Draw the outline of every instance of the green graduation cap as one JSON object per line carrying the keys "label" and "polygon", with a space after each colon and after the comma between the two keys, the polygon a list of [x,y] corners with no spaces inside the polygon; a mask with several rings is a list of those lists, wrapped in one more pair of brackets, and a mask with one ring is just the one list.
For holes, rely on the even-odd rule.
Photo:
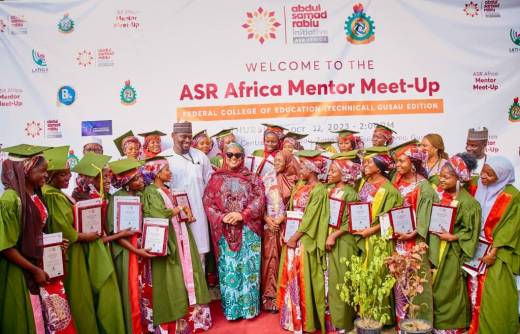
{"label": "green graduation cap", "polygon": [[385,154],[383,153],[389,154],[389,148],[385,146],[374,146],[362,150],[364,158],[374,156],[378,154]]}
{"label": "green graduation cap", "polygon": [[121,155],[122,156],[124,156],[125,155],[123,151],[122,144],[123,140],[128,137],[134,136],[134,134],[132,130],[128,131],[122,135],[113,140],[113,141],[116,146],[116,147]]}
{"label": "green graduation cap", "polygon": [[288,129],[279,125],[267,123],[262,123],[262,125],[268,128],[274,128],[278,129],[282,131],[284,130],[288,130]]}
{"label": "green graduation cap", "polygon": [[332,146],[337,142],[334,140],[326,139],[328,140],[322,140],[312,141],[308,141],[311,143],[315,143],[313,144],[319,145],[324,148],[328,148]]}
{"label": "green graduation cap", "polygon": [[337,153],[331,156],[331,158],[332,160],[339,159],[339,160],[346,159],[350,160],[358,158],[358,156],[359,150],[355,149],[357,150],[353,150],[345,152]]}
{"label": "green graduation cap", "polygon": [[64,170],[69,167],[67,162],[68,158],[69,150],[70,146],[63,146],[59,147],[52,148],[43,152],[43,154],[48,163],[48,171]]}
{"label": "green graduation cap", "polygon": [[154,131],[137,134],[140,136],[145,137],[152,135],[161,136],[166,136],[166,134],[158,130],[154,130]]}
{"label": "green graduation cap", "polygon": [[128,159],[117,160],[109,163],[109,166],[111,170],[114,174],[118,174],[118,175],[126,172],[143,166],[143,161],[127,158]]}
{"label": "green graduation cap", "polygon": [[96,177],[100,172],[106,165],[111,158],[111,156],[104,155],[98,154],[91,152],[87,152],[84,156],[76,165],[71,171],[84,175],[92,177]]}
{"label": "green graduation cap", "polygon": [[376,126],[375,127],[374,130],[378,129],[385,130],[389,131],[393,133],[398,133],[392,129],[391,128],[381,124],[377,123],[370,123]]}
{"label": "green graduation cap", "polygon": [[192,137],[194,139],[198,137],[199,136],[204,135],[208,136],[207,131],[208,130],[204,129],[202,130],[201,130],[195,133]]}
{"label": "green graduation cap", "polygon": [[302,134],[290,131],[285,134],[284,138],[292,138],[296,140],[300,140],[308,136],[308,134]]}
{"label": "green graduation cap", "polygon": [[151,161],[162,159],[166,159],[170,157],[172,157],[172,155],[155,155],[157,156],[149,157],[144,159],[143,162],[144,163]]}
{"label": "green graduation cap", "polygon": [[395,156],[399,151],[406,148],[410,146],[416,146],[420,143],[419,142],[417,139],[414,139],[410,140],[400,144],[394,146],[389,149],[390,153]]}
{"label": "green graduation cap", "polygon": [[[226,128],[228,129],[224,129],[212,135],[211,138],[216,138],[218,139],[224,137],[228,135],[233,134],[233,131],[237,129],[238,128]],[[195,136],[192,137],[195,138]]]}
{"label": "green graduation cap", "polygon": [[344,137],[360,133],[357,131],[350,130],[344,129],[343,130],[333,131],[330,132],[338,134],[339,137]]}
{"label": "green graduation cap", "polygon": [[315,150],[301,150],[297,152],[296,151],[295,155],[302,158],[314,158],[321,155],[322,152]]}
{"label": "green graduation cap", "polygon": [[30,145],[26,144],[21,144],[19,145],[3,148],[0,151],[9,153],[9,156],[18,158],[23,159],[29,158],[36,155],[40,154],[46,150],[50,149],[50,147]]}

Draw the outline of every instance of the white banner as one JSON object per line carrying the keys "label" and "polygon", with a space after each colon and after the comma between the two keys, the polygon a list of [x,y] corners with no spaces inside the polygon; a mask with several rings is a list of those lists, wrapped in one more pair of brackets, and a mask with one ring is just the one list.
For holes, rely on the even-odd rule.
{"label": "white banner", "polygon": [[297,132],[311,134],[303,142],[308,148],[307,140],[335,138],[330,131],[345,128],[359,131],[369,142],[372,121],[389,125],[398,132],[396,143],[429,133],[438,133],[443,136],[450,155],[464,150],[468,128],[486,126],[490,131],[488,153],[508,156],[514,162],[519,180],[519,144],[520,108],[513,100],[520,95],[520,33],[520,6],[517,1],[452,1],[365,1],[358,4],[352,1],[205,1],[201,0],[151,1],[5,1],[0,3],[0,143],[6,146],[25,142],[56,146],[69,143],[79,156],[84,136],[102,135],[106,153],[119,156],[112,139],[131,129],[136,133],[157,129],[170,133],[172,123],[179,119],[193,121],[196,129],[206,128],[210,134],[227,127],[236,126],[239,140],[250,151],[261,146],[263,122],[277,123]]}

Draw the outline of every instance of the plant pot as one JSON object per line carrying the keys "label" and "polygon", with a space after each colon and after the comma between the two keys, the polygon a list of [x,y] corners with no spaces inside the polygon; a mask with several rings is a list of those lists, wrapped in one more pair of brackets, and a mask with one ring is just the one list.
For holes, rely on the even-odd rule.
{"label": "plant pot", "polygon": [[[356,319],[354,322],[357,334],[381,334],[382,332],[382,324],[371,319]],[[370,324],[365,323],[369,320]]]}
{"label": "plant pot", "polygon": [[405,334],[429,334],[433,333],[433,327],[431,323],[425,320],[419,319],[406,319],[399,322],[400,333]]}

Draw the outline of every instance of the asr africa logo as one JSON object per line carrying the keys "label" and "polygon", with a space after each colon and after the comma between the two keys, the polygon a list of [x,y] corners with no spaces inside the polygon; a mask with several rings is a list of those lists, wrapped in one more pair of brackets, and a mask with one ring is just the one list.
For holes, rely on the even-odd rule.
{"label": "asr africa logo", "polygon": [[59,31],[65,33],[69,33],[73,31],[74,29],[74,21],[70,18],[68,13],[66,13],[60,20],[58,23],[58,27]]}
{"label": "asr africa logo", "polygon": [[375,40],[374,32],[375,28],[374,23],[370,16],[366,15],[362,4],[358,3],[353,6],[354,13],[350,16],[346,20],[344,29],[347,37],[346,38],[349,42],[356,45],[363,44],[369,44]]}
{"label": "asr africa logo", "polygon": [[241,26],[247,30],[248,36],[247,34],[248,39],[254,39],[258,40],[262,44],[268,40],[276,39],[276,29],[281,25],[276,19],[274,11],[267,11],[260,7],[255,11],[249,12],[246,13],[247,18],[245,23]]}
{"label": "asr africa logo", "polygon": [[509,110],[509,120],[512,122],[519,122],[520,120],[520,109],[519,98],[517,97],[513,99],[515,100],[514,101]]}
{"label": "asr africa logo", "polygon": [[125,80],[125,85],[122,89],[120,93],[121,103],[125,105],[131,105],[135,103],[136,101],[137,93],[134,87],[131,86],[130,81],[131,80],[127,80],[126,82]]}

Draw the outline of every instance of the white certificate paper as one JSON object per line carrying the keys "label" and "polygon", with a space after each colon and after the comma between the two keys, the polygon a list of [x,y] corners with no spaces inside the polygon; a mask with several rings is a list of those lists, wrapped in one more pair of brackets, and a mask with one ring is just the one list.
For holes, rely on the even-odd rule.
{"label": "white certificate paper", "polygon": [[363,230],[371,227],[371,220],[370,205],[367,203],[361,203],[357,204],[349,204],[349,221],[351,233],[352,232]]}
{"label": "white certificate paper", "polygon": [[393,237],[393,232],[391,224],[389,215],[388,213],[384,213],[379,216],[379,220],[381,237],[385,239],[392,239]]}
{"label": "white certificate paper", "polygon": [[452,207],[441,206],[433,203],[432,207],[432,211],[429,228],[429,232],[442,233],[443,231],[448,232],[452,232],[452,223],[454,219],[453,215],[454,216],[456,208]]}
{"label": "white certificate paper", "polygon": [[146,232],[144,248],[146,249],[150,249],[150,252],[155,253],[163,253],[164,244],[166,229],[161,226],[146,226]]}
{"label": "white certificate paper", "polygon": [[63,241],[61,232],[58,233],[46,234],[43,235],[43,246],[44,244],[43,253],[43,270],[48,274],[50,279],[64,275],[64,266],[63,255],[61,246]]}
{"label": "white certificate paper", "polygon": [[404,208],[399,208],[391,210],[390,214],[391,216],[393,231],[396,234],[404,234],[412,232],[415,230],[414,225],[413,212],[410,207],[402,207]]}
{"label": "white certificate paper", "polygon": [[330,206],[330,210],[329,225],[333,227],[338,228],[340,227],[343,216],[345,204],[345,202],[339,199],[333,198],[335,199],[331,198],[329,200]]}
{"label": "white certificate paper", "polygon": [[80,220],[81,220],[80,228],[79,232],[84,233],[88,233],[92,232],[101,233],[102,231],[102,207],[94,207],[92,208],[85,208],[79,210],[81,216]]}
{"label": "white certificate paper", "polygon": [[136,231],[141,231],[141,206],[136,204],[138,203],[127,204],[123,202],[119,202],[117,207],[118,213],[118,221],[119,229],[116,233],[122,230],[129,229]]}
{"label": "white certificate paper", "polygon": [[144,227],[143,244],[143,248],[150,249],[150,253],[165,255],[166,245],[168,239],[167,235],[169,220],[160,218],[145,218],[143,223]]}
{"label": "white certificate paper", "polygon": [[485,263],[480,260],[480,259],[487,254],[491,246],[486,240],[480,239],[476,250],[473,257],[470,261],[464,263],[463,269],[473,276],[475,276],[478,274],[483,274],[486,268]]}
{"label": "white certificate paper", "polygon": [[295,211],[287,211],[287,218],[285,226],[284,242],[288,242],[289,240],[295,233],[298,229],[300,224],[303,217],[303,212]]}

